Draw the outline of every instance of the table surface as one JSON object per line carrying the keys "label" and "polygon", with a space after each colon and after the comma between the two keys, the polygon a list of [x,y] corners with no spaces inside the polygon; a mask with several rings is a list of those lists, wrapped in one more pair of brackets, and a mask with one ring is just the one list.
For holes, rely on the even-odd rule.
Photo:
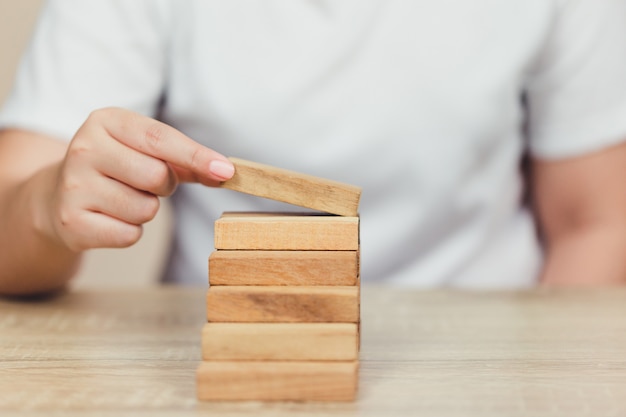
{"label": "table surface", "polygon": [[195,371],[200,359],[200,332],[205,316],[205,289],[165,287],[130,291],[99,291],[71,292],[43,301],[0,300],[0,415],[43,415],[156,415],[285,416],[290,415],[481,416],[578,415],[601,416],[626,415],[626,289],[584,290],[538,290],[520,293],[398,290],[365,286],[362,291],[362,339],[360,389],[355,403],[198,403],[195,398]]}

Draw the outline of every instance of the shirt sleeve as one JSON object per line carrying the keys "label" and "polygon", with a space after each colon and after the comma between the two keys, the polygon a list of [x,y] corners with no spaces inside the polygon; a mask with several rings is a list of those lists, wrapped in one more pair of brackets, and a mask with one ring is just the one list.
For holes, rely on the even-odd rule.
{"label": "shirt sleeve", "polygon": [[119,106],[152,116],[157,110],[167,76],[166,43],[167,21],[163,3],[155,0],[50,0],[43,7],[35,32],[19,66],[13,88],[0,113],[0,128],[22,128],[52,135],[62,139],[69,140],[91,111],[102,107]]}
{"label": "shirt sleeve", "polygon": [[620,143],[626,140],[626,0],[565,0],[558,3],[552,27],[545,44],[530,75],[526,89],[529,116],[529,145],[531,154],[539,158],[552,159],[572,157]]}

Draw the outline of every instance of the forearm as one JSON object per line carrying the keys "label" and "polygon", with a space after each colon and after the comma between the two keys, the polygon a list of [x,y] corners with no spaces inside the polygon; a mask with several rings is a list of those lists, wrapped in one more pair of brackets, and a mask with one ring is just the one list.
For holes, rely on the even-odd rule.
{"label": "forearm", "polygon": [[626,223],[594,225],[569,233],[548,240],[547,253],[545,265],[541,279],[542,284],[553,286],[576,285],[615,285],[626,284]]}
{"label": "forearm", "polygon": [[80,253],[73,252],[55,242],[42,231],[43,216],[42,210],[48,197],[46,190],[50,189],[50,181],[54,178],[53,167],[47,167],[38,172],[25,181],[12,183],[6,180],[0,185],[0,261],[0,294],[11,295],[40,293],[54,290],[63,287],[76,271],[80,260]]}

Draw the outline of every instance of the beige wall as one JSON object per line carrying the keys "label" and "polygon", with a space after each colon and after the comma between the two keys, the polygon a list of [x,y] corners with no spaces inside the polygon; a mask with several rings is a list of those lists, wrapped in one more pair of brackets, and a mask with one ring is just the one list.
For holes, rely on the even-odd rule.
{"label": "beige wall", "polygon": [[17,62],[22,51],[28,41],[31,31],[36,19],[38,10],[43,2],[40,0],[0,0],[0,51],[2,55],[0,70],[0,100],[3,100],[9,90]]}
{"label": "beige wall", "polygon": [[[88,253],[78,278],[75,282],[75,287],[99,287],[152,285],[163,266],[171,224],[169,208],[165,203],[165,207],[155,220],[146,226],[142,240],[132,248],[122,250],[112,249],[95,250]],[[0,53],[2,57],[0,68],[0,102],[3,102],[10,89],[20,55],[27,44],[43,0],[0,0]]]}

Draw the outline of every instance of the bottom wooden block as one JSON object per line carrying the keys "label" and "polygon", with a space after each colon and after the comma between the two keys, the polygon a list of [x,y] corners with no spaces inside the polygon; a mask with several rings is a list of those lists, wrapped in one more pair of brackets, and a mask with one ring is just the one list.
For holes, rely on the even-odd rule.
{"label": "bottom wooden block", "polygon": [[358,382],[358,361],[334,362],[312,361],[206,361],[201,363],[197,371],[197,395],[199,400],[249,400],[272,401],[353,401],[356,395]]}

